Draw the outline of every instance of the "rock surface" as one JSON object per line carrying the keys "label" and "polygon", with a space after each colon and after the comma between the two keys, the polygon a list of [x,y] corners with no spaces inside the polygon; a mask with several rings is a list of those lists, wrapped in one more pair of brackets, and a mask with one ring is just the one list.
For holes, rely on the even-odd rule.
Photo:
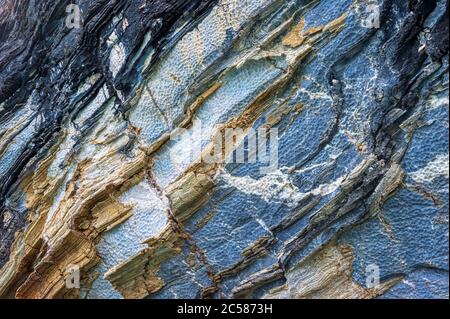
{"label": "rock surface", "polygon": [[[448,139],[448,0],[189,0],[77,0],[73,6],[69,0],[0,0],[0,298],[448,298],[449,170]],[[252,132],[266,132],[276,166],[251,158]],[[234,142],[222,144],[222,133],[231,128],[243,130]],[[205,161],[219,149],[225,160]],[[233,159],[242,149],[247,160],[243,163]],[[74,287],[67,283],[79,272],[80,283]]]}

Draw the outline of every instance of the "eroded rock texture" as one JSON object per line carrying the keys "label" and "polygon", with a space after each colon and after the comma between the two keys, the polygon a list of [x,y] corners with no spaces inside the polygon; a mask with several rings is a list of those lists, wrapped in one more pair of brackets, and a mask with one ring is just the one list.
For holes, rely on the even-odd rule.
{"label": "eroded rock texture", "polygon": [[[448,0],[127,0],[78,0],[82,27],[69,28],[67,24],[69,0],[0,0],[0,297],[9,298],[448,298]],[[227,128],[278,130],[278,167],[274,170],[262,172],[263,163],[209,163],[197,160],[213,150],[219,134]],[[80,268],[80,289],[66,285],[75,265]],[[189,139],[201,138],[201,147],[189,153]],[[195,123],[201,121],[203,136],[194,136]],[[232,158],[235,145],[224,145],[225,155]],[[169,136],[180,128],[188,129],[176,140]],[[183,161],[173,161],[173,151],[177,151]],[[248,145],[248,137],[236,141]]]}

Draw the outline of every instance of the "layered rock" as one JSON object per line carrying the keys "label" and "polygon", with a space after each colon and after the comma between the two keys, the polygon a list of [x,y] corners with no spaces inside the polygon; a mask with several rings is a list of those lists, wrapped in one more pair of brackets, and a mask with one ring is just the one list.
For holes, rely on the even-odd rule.
{"label": "layered rock", "polygon": [[[412,1],[201,0],[183,1],[153,0],[77,1],[75,7],[68,1],[0,1],[0,297],[11,298],[448,298],[448,0]],[[252,158],[253,132],[266,132],[276,166]],[[66,285],[74,265],[80,272],[80,287]],[[230,129],[241,130],[234,140],[222,142],[222,135]],[[236,160],[242,149],[247,160],[243,163]],[[80,10],[79,27],[71,19]],[[220,161],[207,161],[220,150]]]}

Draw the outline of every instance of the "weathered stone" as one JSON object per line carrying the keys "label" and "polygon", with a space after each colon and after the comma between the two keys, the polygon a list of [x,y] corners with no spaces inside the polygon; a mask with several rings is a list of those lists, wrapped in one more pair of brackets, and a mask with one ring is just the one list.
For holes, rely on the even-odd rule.
{"label": "weathered stone", "polygon": [[[75,7],[67,0],[50,1],[0,0],[0,298],[448,298],[448,0],[344,0],[332,1],[310,0],[154,0],[78,0]],[[273,148],[256,150],[256,134],[264,133]],[[72,266],[79,270],[80,287],[68,287]],[[266,150],[272,157],[261,159]],[[80,20],[73,16],[79,8]],[[230,132],[233,139],[222,139]]]}

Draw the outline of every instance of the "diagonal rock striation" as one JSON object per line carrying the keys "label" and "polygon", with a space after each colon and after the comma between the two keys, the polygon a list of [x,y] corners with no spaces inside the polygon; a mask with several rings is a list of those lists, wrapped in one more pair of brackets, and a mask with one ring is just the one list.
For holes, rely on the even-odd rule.
{"label": "diagonal rock striation", "polygon": [[337,0],[207,0],[55,1],[0,0],[0,298],[448,298],[448,0]]}

